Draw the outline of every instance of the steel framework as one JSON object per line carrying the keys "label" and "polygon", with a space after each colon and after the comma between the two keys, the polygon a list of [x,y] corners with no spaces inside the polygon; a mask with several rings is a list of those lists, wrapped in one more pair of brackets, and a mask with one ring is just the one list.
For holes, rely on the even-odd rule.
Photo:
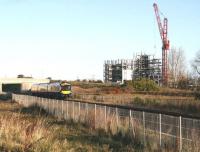
{"label": "steel framework", "polygon": [[150,55],[140,54],[142,55],[137,55],[137,56],[134,62],[133,81],[134,80],[135,80],[143,78],[147,78],[152,80],[156,82],[156,83],[160,85],[161,83],[161,60],[159,59],[157,59]]}

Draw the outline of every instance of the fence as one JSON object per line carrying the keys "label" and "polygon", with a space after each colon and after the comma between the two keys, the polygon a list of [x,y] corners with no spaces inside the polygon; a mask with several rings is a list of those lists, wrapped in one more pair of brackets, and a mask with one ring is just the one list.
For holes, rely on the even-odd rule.
{"label": "fence", "polygon": [[137,111],[121,107],[117,107],[105,105],[106,104],[89,103],[74,101],[67,101],[52,99],[43,98],[32,96],[23,95],[19,95],[13,94],[11,99],[26,107],[33,105],[37,105],[45,110],[49,113],[61,119],[70,120],[77,122],[87,123],[91,127],[98,129],[103,129],[112,133],[112,134],[116,134],[120,132],[122,136],[130,135],[132,140],[136,139],[141,141],[144,145],[151,144],[158,147],[165,148],[173,148],[173,150],[177,150],[196,151],[200,151],[199,144],[200,143],[198,140],[200,136],[200,120],[196,119],[187,118],[161,114],[142,111]]}

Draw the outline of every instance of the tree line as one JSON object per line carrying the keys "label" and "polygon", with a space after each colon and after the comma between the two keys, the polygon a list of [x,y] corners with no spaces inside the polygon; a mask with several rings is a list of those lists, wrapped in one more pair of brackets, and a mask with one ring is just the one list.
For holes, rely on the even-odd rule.
{"label": "tree line", "polygon": [[168,63],[169,85],[170,87],[184,89],[198,89],[200,86],[200,77],[199,79],[200,73],[200,50],[197,51],[196,54],[190,62],[189,66],[188,68],[187,64],[184,51],[183,48],[179,47],[180,48],[172,47],[168,55]]}

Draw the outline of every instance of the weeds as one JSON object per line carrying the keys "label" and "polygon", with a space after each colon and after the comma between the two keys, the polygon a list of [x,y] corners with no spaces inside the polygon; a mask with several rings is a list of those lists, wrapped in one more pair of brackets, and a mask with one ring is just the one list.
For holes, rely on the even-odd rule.
{"label": "weeds", "polygon": [[180,113],[184,115],[188,115],[189,114],[193,116],[199,116],[200,112],[199,114],[200,106],[200,102],[197,100],[174,100],[176,101],[170,100],[165,100],[150,98],[144,98],[136,96],[130,103],[130,104],[135,106],[138,107],[143,107],[148,109],[157,110],[162,110],[168,112],[173,112]]}
{"label": "weeds", "polygon": [[[0,151],[21,152],[35,152],[33,151],[42,152],[49,152],[74,151],[87,152],[100,151],[104,152],[115,151],[134,151],[135,147],[126,140],[119,135],[112,136],[114,135],[108,134],[102,130],[95,131],[93,128],[89,129],[88,130],[87,125],[70,121],[58,120],[51,116],[46,115],[41,109],[32,107],[28,108],[23,108],[15,103],[4,103],[0,102]],[[35,113],[31,113],[32,110]],[[93,119],[90,121],[94,121]]]}

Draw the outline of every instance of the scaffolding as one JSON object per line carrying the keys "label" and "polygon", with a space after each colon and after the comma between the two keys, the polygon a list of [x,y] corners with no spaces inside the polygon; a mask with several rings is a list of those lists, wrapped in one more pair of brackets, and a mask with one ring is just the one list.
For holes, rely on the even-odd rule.
{"label": "scaffolding", "polygon": [[160,85],[162,81],[162,74],[161,69],[162,65],[161,63],[161,59],[157,59],[150,55],[145,55],[146,54],[142,55],[137,55],[135,60],[134,62],[133,79],[133,80],[137,80],[143,78],[145,78],[150,79],[154,81],[158,84]]}
{"label": "scaffolding", "polygon": [[117,60],[106,60],[104,63],[104,82],[107,83],[119,83],[123,84],[125,79],[126,80],[132,79],[131,76],[131,74],[133,70],[134,60],[130,59],[125,59],[127,60],[123,59],[119,59]]}

